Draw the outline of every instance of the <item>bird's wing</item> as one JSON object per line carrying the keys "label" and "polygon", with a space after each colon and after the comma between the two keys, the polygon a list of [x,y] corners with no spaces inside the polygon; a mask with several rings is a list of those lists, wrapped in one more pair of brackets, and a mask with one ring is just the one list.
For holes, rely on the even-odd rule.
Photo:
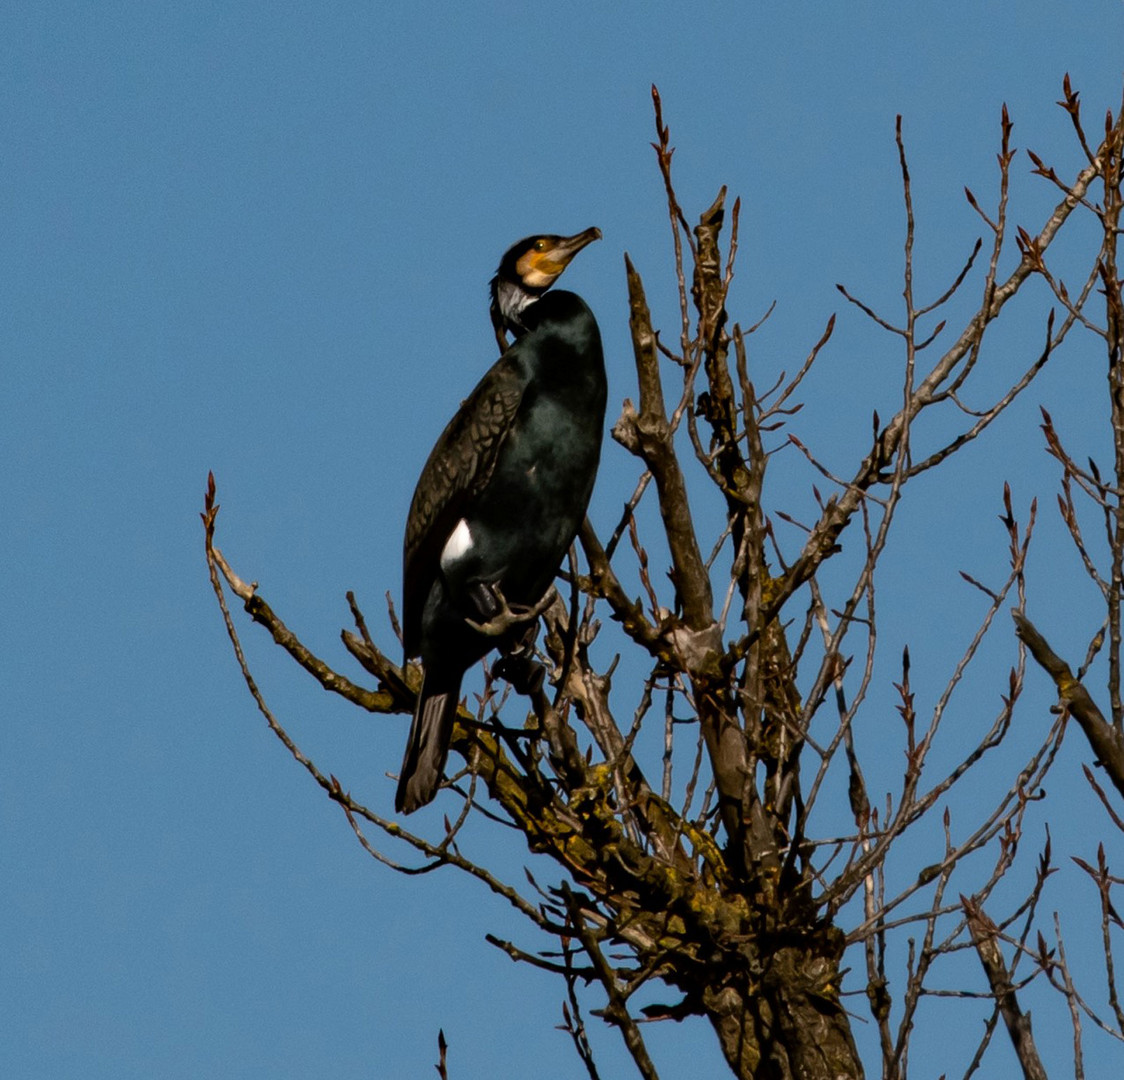
{"label": "bird's wing", "polygon": [[441,434],[421,473],[409,511],[404,544],[403,632],[407,656],[416,655],[422,608],[437,569],[443,546],[475,495],[487,484],[504,441],[519,408],[527,383],[525,370],[514,349],[499,360],[475,388]]}

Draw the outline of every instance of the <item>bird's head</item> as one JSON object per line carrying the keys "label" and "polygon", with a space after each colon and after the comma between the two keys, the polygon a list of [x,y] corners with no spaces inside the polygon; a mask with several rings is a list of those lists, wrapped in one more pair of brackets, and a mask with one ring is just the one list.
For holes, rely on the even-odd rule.
{"label": "bird's head", "polygon": [[517,337],[525,331],[520,314],[551,287],[577,253],[602,235],[600,229],[592,227],[573,236],[537,235],[522,239],[505,253],[491,282],[491,317],[502,348],[504,331],[510,331]]}

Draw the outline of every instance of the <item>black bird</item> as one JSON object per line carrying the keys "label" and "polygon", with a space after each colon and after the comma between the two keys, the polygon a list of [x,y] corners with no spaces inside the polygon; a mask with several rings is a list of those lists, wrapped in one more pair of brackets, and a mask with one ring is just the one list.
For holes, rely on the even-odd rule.
{"label": "black bird", "polygon": [[[535,617],[532,610],[545,596],[585,515],[599,460],[607,392],[600,330],[587,304],[575,293],[548,290],[575,255],[602,234],[594,227],[571,237],[548,235],[525,238],[507,251],[491,283],[492,319],[503,355],[480,381],[442,433],[424,467],[409,510],[404,545],[403,639],[406,659],[421,655],[424,677],[395,794],[397,811],[409,813],[432,800],[441,782],[464,672],[494,647],[509,648]],[[505,333],[516,338],[507,348]]]}

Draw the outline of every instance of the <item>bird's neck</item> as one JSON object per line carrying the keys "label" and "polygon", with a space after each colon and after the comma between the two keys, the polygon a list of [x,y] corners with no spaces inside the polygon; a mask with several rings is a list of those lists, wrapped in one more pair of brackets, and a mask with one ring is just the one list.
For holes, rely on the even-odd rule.
{"label": "bird's neck", "polygon": [[517,338],[526,333],[528,329],[523,318],[524,312],[541,297],[543,291],[534,291],[508,280],[497,277],[491,282],[493,322],[510,332]]}

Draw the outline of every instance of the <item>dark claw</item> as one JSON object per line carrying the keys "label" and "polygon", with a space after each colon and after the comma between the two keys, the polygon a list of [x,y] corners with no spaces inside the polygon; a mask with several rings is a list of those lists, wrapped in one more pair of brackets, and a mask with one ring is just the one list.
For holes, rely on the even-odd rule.
{"label": "dark claw", "polygon": [[484,635],[497,638],[509,635],[513,629],[529,625],[533,626],[558,594],[552,585],[538,603],[529,607],[518,605],[514,607],[510,606],[498,584],[480,583],[469,587],[469,595],[481,610],[487,605],[497,605],[486,618],[479,620],[465,618],[466,625]]}
{"label": "dark claw", "polygon": [[496,594],[495,587],[491,583],[479,582],[470,586],[468,590],[468,598],[475,608],[478,616],[476,621],[484,623],[494,618],[502,612],[503,608]]}
{"label": "dark claw", "polygon": [[518,693],[528,696],[538,693],[544,684],[546,671],[544,666],[527,655],[520,653],[504,656],[496,664],[493,670],[495,675],[507,681]]}

